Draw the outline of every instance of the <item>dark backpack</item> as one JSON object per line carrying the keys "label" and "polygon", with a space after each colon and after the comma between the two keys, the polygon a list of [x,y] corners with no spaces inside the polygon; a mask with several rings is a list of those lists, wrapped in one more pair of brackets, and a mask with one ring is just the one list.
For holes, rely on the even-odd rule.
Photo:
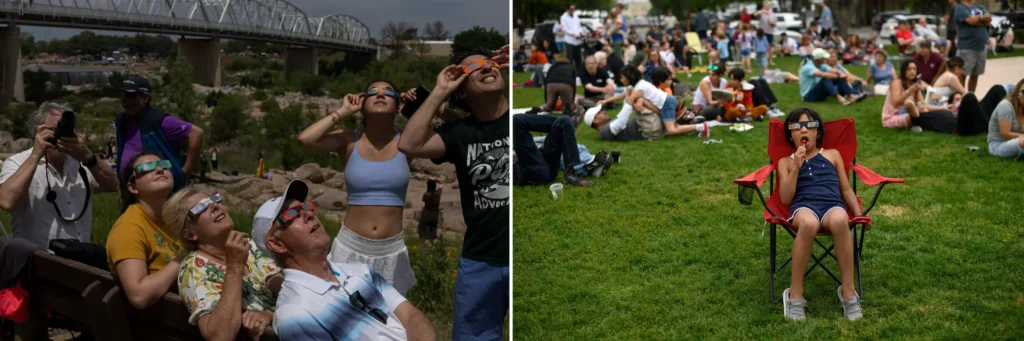
{"label": "dark backpack", "polygon": [[[169,114],[148,106],[139,113],[140,117],[139,127],[143,151],[160,155],[162,159],[169,160],[172,165],[171,171],[175,185],[172,193],[188,185],[188,178],[182,168],[182,145],[178,142],[168,141],[162,130],[162,122]],[[116,157],[116,170],[123,186],[126,180],[125,174],[121,174],[121,164],[128,160],[122,160],[123,151],[126,141],[123,133],[125,114],[121,113],[117,117],[115,122],[116,136],[116,142],[118,150]]]}

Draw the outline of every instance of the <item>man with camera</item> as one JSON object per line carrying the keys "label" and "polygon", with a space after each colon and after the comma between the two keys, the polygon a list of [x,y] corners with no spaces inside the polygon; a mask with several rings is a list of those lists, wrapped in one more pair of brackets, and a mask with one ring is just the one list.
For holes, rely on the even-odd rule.
{"label": "man with camera", "polygon": [[[114,157],[117,165],[117,174],[124,176],[127,168],[127,161],[137,154],[144,152],[151,152],[161,156],[172,163],[171,173],[174,178],[175,187],[172,193],[188,185],[188,174],[194,169],[199,159],[203,133],[202,129],[150,106],[150,96],[151,88],[148,79],[138,74],[132,74],[125,79],[121,93],[121,101],[124,112],[118,115],[115,122],[117,153]],[[183,141],[188,143],[187,159],[182,164],[181,153]]]}
{"label": "man with camera", "polygon": [[4,162],[0,174],[0,209],[11,213],[14,237],[25,238],[46,249],[52,239],[70,239],[86,243],[90,241],[92,210],[90,199],[93,193],[114,192],[119,188],[115,171],[105,162],[99,162],[97,156],[89,150],[83,137],[75,132],[74,113],[65,105],[45,101],[32,115],[29,124],[35,134],[33,147],[11,157]]}

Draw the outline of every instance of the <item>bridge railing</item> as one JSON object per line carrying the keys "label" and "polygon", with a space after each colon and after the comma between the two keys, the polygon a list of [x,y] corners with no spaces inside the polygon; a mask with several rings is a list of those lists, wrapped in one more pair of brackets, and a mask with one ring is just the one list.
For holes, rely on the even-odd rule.
{"label": "bridge railing", "polygon": [[98,29],[117,29],[123,27],[130,31],[134,25],[144,25],[153,28],[162,28],[162,31],[182,31],[173,34],[192,35],[219,36],[218,33],[239,36],[248,36],[270,38],[297,43],[312,43],[364,49],[372,49],[376,47],[371,44],[351,41],[323,36],[305,34],[273,29],[255,27],[230,23],[215,23],[192,19],[133,13],[122,13],[115,11],[63,6],[55,6],[44,4],[29,4],[24,0],[0,0],[0,12],[8,13],[19,17],[38,16],[54,20],[61,18],[72,19],[79,22],[77,26],[94,26]]}

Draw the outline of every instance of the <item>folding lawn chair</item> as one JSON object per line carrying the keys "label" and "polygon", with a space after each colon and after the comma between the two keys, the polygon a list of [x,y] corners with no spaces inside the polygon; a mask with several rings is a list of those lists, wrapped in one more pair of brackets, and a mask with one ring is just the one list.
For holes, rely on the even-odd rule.
{"label": "folding lawn chair", "polygon": [[[774,118],[769,121],[768,152],[770,159],[769,164],[748,175],[732,181],[740,186],[739,201],[746,206],[752,204],[751,191],[755,191],[764,206],[764,221],[770,224],[769,297],[771,302],[779,302],[782,298],[780,294],[776,299],[774,288],[775,273],[784,269],[793,258],[789,257],[781,266],[776,267],[776,230],[779,225],[794,238],[796,237],[795,227],[787,221],[790,215],[789,208],[782,204],[777,192],[776,163],[780,158],[789,156],[796,151],[789,144],[785,135],[788,131],[781,120]],[[855,217],[848,208],[851,219],[849,223],[853,232],[854,266],[858,295],[862,295],[861,274],[860,264],[865,232],[871,227],[872,222],[868,214],[872,209],[885,185],[891,183],[905,183],[904,178],[890,178],[884,177],[855,162],[857,147],[854,119],[846,118],[824,123],[825,134],[822,144],[823,148],[838,150],[843,157],[845,170],[853,173],[849,181],[855,193],[857,189],[856,181],[859,177],[864,184],[870,186],[879,186],[871,202],[863,212],[863,216]],[[814,263],[805,271],[805,277],[815,268],[819,266],[838,283],[842,282],[835,274],[821,263],[828,256],[839,262],[832,252],[834,245],[826,246],[816,238],[814,243],[826,251],[820,255],[810,254]],[[767,179],[769,183],[770,197],[766,200],[760,188]],[[827,230],[817,236],[829,236]],[[863,204],[858,194],[858,203],[863,209]],[[861,226],[858,237],[857,226]]]}
{"label": "folding lawn chair", "polygon": [[685,37],[687,44],[693,52],[697,54],[699,64],[703,66],[702,54],[709,53],[704,47],[699,37],[696,32],[685,32]]}

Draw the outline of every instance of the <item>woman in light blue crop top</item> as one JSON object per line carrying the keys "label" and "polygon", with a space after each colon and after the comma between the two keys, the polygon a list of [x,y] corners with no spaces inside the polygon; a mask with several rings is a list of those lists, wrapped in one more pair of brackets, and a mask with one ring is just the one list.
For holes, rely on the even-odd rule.
{"label": "woman in light blue crop top", "polygon": [[[409,180],[409,160],[398,149],[399,136],[393,124],[403,98],[411,98],[415,91],[400,94],[390,82],[377,81],[369,84],[362,94],[347,94],[343,100],[343,106],[306,129],[298,137],[300,144],[308,150],[327,153],[334,152],[342,155],[345,162],[345,180],[348,197],[348,207],[342,227],[334,241],[329,256],[329,261],[341,263],[364,263],[377,271],[403,295],[415,284],[415,275],[411,267],[403,236],[403,216]],[[335,126],[356,113],[362,113],[363,128],[355,132],[342,129],[334,130]]]}

